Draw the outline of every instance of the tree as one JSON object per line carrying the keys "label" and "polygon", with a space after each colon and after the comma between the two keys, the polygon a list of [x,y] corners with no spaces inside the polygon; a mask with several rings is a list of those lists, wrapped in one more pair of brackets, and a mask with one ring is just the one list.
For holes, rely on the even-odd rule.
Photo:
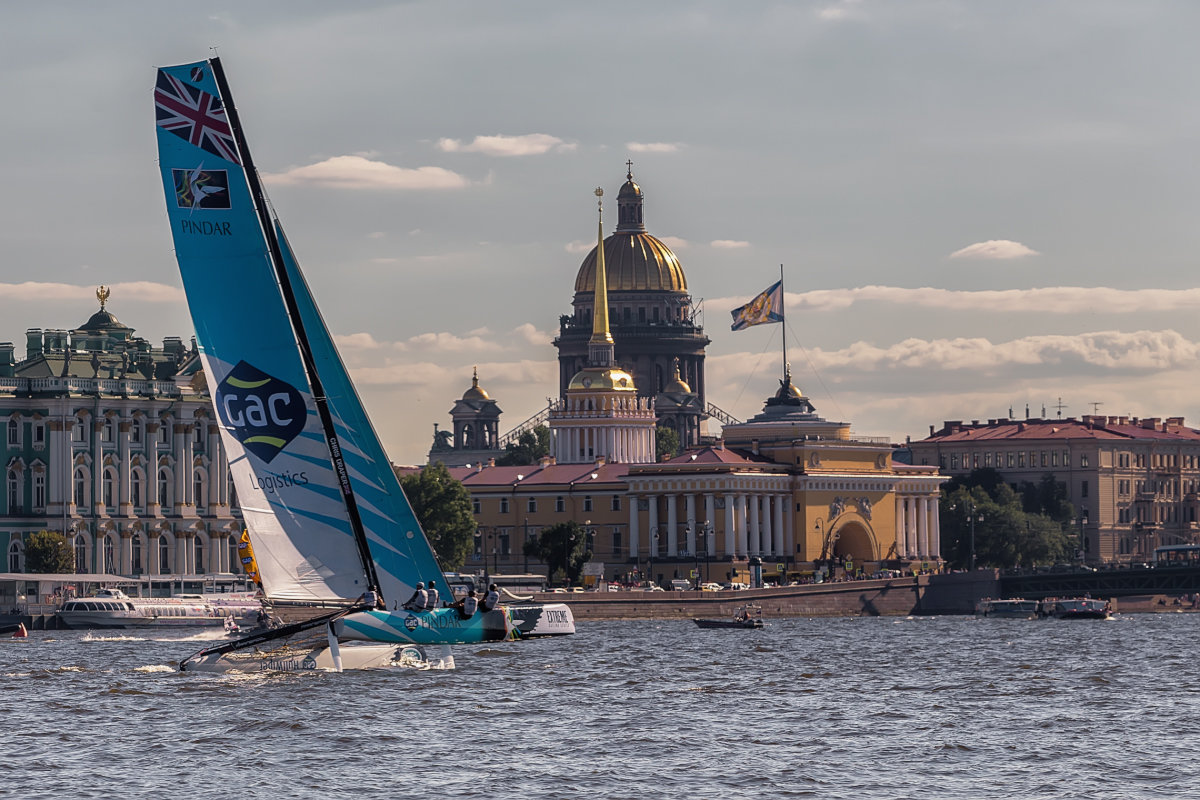
{"label": "tree", "polygon": [[535,464],[543,457],[549,454],[550,434],[548,427],[543,424],[521,433],[516,442],[511,442],[507,445],[505,454],[496,459],[497,466],[514,466]]}
{"label": "tree", "polygon": [[452,571],[460,568],[472,550],[475,527],[470,496],[463,484],[452,477],[444,464],[437,462],[426,467],[421,471],[400,477],[400,483],[426,536],[430,542],[443,568]]}
{"label": "tree", "polygon": [[593,554],[587,547],[585,530],[575,521],[561,522],[545,529],[536,537],[526,541],[524,547],[525,554],[543,561],[547,566],[548,577],[552,583],[577,584],[584,564],[590,560]]}
{"label": "tree", "polygon": [[679,454],[680,447],[680,441],[678,433],[673,428],[662,426],[656,427],[656,460],[662,460],[665,458],[672,458]]}
{"label": "tree", "polygon": [[74,573],[74,559],[71,547],[63,534],[49,531],[40,531],[32,534],[26,542],[25,551],[26,571],[32,573]]}
{"label": "tree", "polygon": [[1051,563],[1063,559],[1069,551],[1069,539],[1062,525],[1044,514],[1025,512],[1021,498],[1007,483],[994,484],[991,494],[982,486],[961,485],[947,492],[944,486],[940,509],[943,555],[952,566],[966,568],[971,564],[972,530],[976,566],[993,567],[1009,567]]}

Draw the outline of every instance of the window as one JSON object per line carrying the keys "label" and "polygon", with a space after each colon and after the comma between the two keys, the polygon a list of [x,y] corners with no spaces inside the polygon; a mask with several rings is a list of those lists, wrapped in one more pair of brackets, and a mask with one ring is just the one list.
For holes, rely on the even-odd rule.
{"label": "window", "polygon": [[978,469],[980,466],[980,458],[978,453],[972,453],[972,465],[974,469]]}
{"label": "window", "polygon": [[1089,467],[1089,456],[1086,454],[1082,454],[1080,457],[1080,467],[1085,468]]}
{"label": "window", "polygon": [[71,437],[73,442],[80,443],[86,441],[84,422],[81,418],[76,418],[72,426]]}
{"label": "window", "polygon": [[1040,462],[1042,467],[1048,467],[1048,455],[1046,451],[1040,451]]}
{"label": "window", "polygon": [[1086,479],[1081,482],[1081,498],[1087,498],[1089,495],[1089,483]]}
{"label": "window", "polygon": [[500,547],[499,551],[501,555],[511,555],[510,542],[510,534],[506,531],[499,534],[499,541]]}
{"label": "window", "polygon": [[110,510],[114,507],[114,485],[116,481],[115,471],[110,468],[104,470],[102,480],[103,502],[105,507]]}
{"label": "window", "polygon": [[622,532],[618,530],[612,532],[612,551],[619,554],[622,547]]}
{"label": "window", "polygon": [[8,551],[8,572],[24,572],[23,555],[23,542],[16,540],[10,543]]}
{"label": "window", "polygon": [[500,513],[509,513],[509,498],[500,498]]}
{"label": "window", "polygon": [[1065,449],[1062,453],[1062,463],[1064,467],[1070,467],[1070,451]]}
{"label": "window", "polygon": [[204,509],[207,505],[207,499],[205,489],[205,474],[201,469],[196,469],[193,475],[193,499],[194,505],[199,509]]}
{"label": "window", "polygon": [[143,431],[144,421],[139,418],[135,418],[130,425],[130,442],[134,444],[141,444],[143,440]]}
{"label": "window", "polygon": [[992,467],[992,452],[988,452],[984,454],[984,467],[988,468]]}
{"label": "window", "polygon": [[204,443],[204,425],[199,421],[193,426],[193,443],[198,447],[202,447]]}
{"label": "window", "polygon": [[158,440],[160,445],[170,445],[170,423],[164,420],[159,427],[159,435]]}
{"label": "window", "polygon": [[13,514],[21,513],[20,482],[20,473],[14,469],[9,469],[7,477],[7,491],[8,513]]}
{"label": "window", "polygon": [[81,467],[74,472],[74,497],[75,505],[81,509],[87,506],[88,496],[88,475],[86,469]]}
{"label": "window", "polygon": [[10,419],[7,424],[7,443],[10,447],[19,445],[20,426],[17,420]]}
{"label": "window", "polygon": [[132,548],[132,561],[131,565],[132,573],[136,575],[143,573],[143,545],[140,535],[134,535],[131,542]]}
{"label": "window", "polygon": [[1025,452],[1020,450],[1017,454],[1017,468],[1025,468]]}
{"label": "window", "polygon": [[611,508],[612,511],[621,511],[621,500],[620,496],[615,495],[612,497]]}
{"label": "window", "polygon": [[45,423],[40,421],[34,423],[32,430],[33,434],[33,442],[35,446],[44,445],[46,437],[46,427]]}
{"label": "window", "polygon": [[170,563],[170,545],[166,536],[160,535],[158,539],[159,571],[163,574],[170,574],[172,571]]}
{"label": "window", "polygon": [[959,461],[957,454],[951,454],[950,467],[951,470],[957,470]]}
{"label": "window", "polygon": [[203,574],[205,571],[205,564],[204,541],[199,535],[194,538],[193,552],[194,558],[193,572],[196,574]]}
{"label": "window", "polygon": [[115,543],[111,534],[105,536],[103,547],[104,571],[109,574],[119,574],[119,564],[117,559]]}
{"label": "window", "polygon": [[592,496],[588,495],[584,497],[583,506],[583,510],[586,512],[590,512],[593,510],[592,501]]}
{"label": "window", "polygon": [[104,421],[101,431],[101,437],[103,442],[108,443],[116,442],[116,423],[114,419],[108,416]]}
{"label": "window", "polygon": [[1053,451],[1050,453],[1051,459],[1051,465],[1057,468],[1059,459],[1058,456],[1058,451]]}
{"label": "window", "polygon": [[1013,468],[1015,464],[1015,454],[1012,452],[1007,452],[1007,468]]}
{"label": "window", "polygon": [[73,548],[75,561],[75,573],[86,573],[88,570],[86,540],[82,534],[77,534],[74,540]]}
{"label": "window", "polygon": [[565,511],[565,499],[561,496],[557,496],[555,500],[555,511],[560,513]]}
{"label": "window", "polygon": [[44,471],[42,472],[35,472],[33,476],[33,504],[35,508],[40,510],[45,508],[46,484],[46,476]]}
{"label": "window", "polygon": [[535,513],[537,510],[537,502],[536,498],[530,497],[527,501],[527,511],[530,513]]}
{"label": "window", "polygon": [[130,497],[132,506],[136,509],[143,507],[142,496],[142,475],[140,470],[132,470],[130,476]]}
{"label": "window", "polygon": [[481,513],[481,501],[477,497],[472,499],[473,514],[477,515]]}
{"label": "window", "polygon": [[161,506],[165,508],[173,505],[173,500],[171,488],[170,472],[165,468],[161,468],[158,473],[158,499]]}

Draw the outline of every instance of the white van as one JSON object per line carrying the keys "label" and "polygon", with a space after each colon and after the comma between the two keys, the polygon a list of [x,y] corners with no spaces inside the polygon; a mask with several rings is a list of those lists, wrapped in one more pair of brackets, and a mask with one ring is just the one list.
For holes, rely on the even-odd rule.
{"label": "white van", "polygon": [[678,591],[684,591],[692,589],[692,581],[685,579],[673,579],[671,582],[672,589]]}

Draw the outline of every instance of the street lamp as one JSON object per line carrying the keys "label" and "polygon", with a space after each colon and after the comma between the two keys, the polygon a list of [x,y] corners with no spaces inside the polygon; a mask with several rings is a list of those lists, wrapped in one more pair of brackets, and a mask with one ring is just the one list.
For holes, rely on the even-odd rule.
{"label": "street lamp", "polygon": [[653,559],[658,547],[658,527],[651,528],[651,545],[648,556],[648,579],[651,585],[654,585]]}
{"label": "street lamp", "polygon": [[704,538],[705,569],[704,576],[705,582],[711,581],[711,572],[709,562],[710,558],[709,547],[715,547],[715,535],[713,521],[706,521],[703,526]]}
{"label": "street lamp", "polygon": [[1079,531],[1079,544],[1077,552],[1077,559],[1082,563],[1085,559],[1085,527],[1088,521],[1088,513],[1086,508],[1081,510],[1080,516],[1078,517]]}
{"label": "street lamp", "polygon": [[[977,508],[973,500],[969,499],[965,502],[963,510],[967,512],[969,516],[969,530],[970,534],[969,543],[969,569],[972,573],[976,567],[975,528],[976,519],[983,522],[984,516],[981,514],[977,514]],[[950,510],[958,510],[958,505],[952,505]]]}

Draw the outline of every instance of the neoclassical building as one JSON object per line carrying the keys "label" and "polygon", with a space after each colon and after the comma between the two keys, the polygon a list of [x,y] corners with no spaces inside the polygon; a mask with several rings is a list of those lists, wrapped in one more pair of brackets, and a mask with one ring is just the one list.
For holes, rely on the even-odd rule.
{"label": "neoclassical building", "polygon": [[679,395],[682,388],[691,399],[682,405],[677,401],[657,404],[657,423],[677,429],[683,447],[700,444],[700,422],[708,416],[704,371],[705,349],[710,342],[698,320],[681,263],[668,246],[647,231],[644,220],[644,194],[632,177],[632,162],[617,198],[618,221],[614,231],[586,256],[576,273],[572,314],[560,317],[560,332],[553,342],[559,353],[559,396],[565,398],[573,378],[589,363],[589,349],[597,308],[597,277],[601,259],[604,263],[607,322],[613,342],[615,362],[629,373],[637,387],[638,396],[650,400],[669,390]]}
{"label": "neoclassical building", "polygon": [[0,507],[0,545],[6,549],[8,572],[25,571],[25,542],[32,533],[43,530],[64,532],[75,553],[75,572],[129,576],[194,576],[240,574],[236,543],[242,524],[195,345],[187,346],[178,338],[165,338],[162,348],[155,348],[107,310],[108,289],[96,292],[102,307],[82,325],[72,330],[32,329],[27,332],[25,359],[16,361],[13,343],[0,343],[0,409],[6,434],[0,451],[5,473],[5,490]]}

